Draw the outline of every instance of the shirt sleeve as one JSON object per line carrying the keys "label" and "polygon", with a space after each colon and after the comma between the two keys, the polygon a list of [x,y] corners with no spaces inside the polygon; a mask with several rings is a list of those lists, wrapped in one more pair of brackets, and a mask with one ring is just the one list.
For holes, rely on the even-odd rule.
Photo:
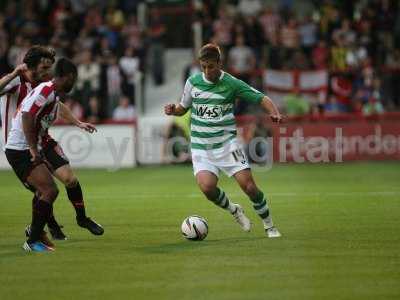
{"label": "shirt sleeve", "polygon": [[192,98],[191,93],[193,86],[188,79],[185,84],[184,90],[182,95],[181,98],[180,105],[186,109],[190,108],[192,105]]}
{"label": "shirt sleeve", "polygon": [[261,102],[265,95],[263,93],[252,87],[243,81],[238,79],[236,79],[236,96],[240,99],[248,102],[259,103]]}
{"label": "shirt sleeve", "polygon": [[0,95],[9,94],[14,94],[18,89],[21,83],[20,77],[18,75],[17,77],[10,81],[4,88],[0,93]]}

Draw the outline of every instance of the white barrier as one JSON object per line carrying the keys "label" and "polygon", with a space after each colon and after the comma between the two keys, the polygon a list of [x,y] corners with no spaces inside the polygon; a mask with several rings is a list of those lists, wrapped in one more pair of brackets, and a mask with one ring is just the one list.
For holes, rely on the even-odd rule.
{"label": "white barrier", "polygon": [[137,148],[137,161],[141,164],[159,164],[164,162],[163,145],[165,141],[164,137],[168,127],[172,120],[172,118],[162,117],[143,117],[138,119],[137,136],[138,141]]}
{"label": "white barrier", "polygon": [[[53,138],[59,142],[73,167],[82,168],[107,168],[115,170],[120,168],[133,167],[136,165],[136,158],[135,145],[136,131],[134,125],[97,125],[98,132],[91,134],[87,133],[76,127],[72,126],[56,126],[50,129],[50,133]],[[0,156],[0,169],[11,169],[2,150]]]}

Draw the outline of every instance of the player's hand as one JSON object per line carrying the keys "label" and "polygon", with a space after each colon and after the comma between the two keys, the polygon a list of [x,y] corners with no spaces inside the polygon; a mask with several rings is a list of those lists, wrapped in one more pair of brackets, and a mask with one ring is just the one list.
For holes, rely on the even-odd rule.
{"label": "player's hand", "polygon": [[35,166],[36,166],[42,163],[43,161],[41,156],[38,150],[36,149],[30,149],[31,159],[32,164]]}
{"label": "player's hand", "polygon": [[19,65],[14,69],[13,74],[13,75],[18,76],[16,75],[21,75],[27,71],[28,69],[26,64],[24,63]]}
{"label": "player's hand", "polygon": [[175,112],[175,108],[176,108],[175,104],[168,104],[164,106],[164,111],[166,115],[173,115]]}
{"label": "player's hand", "polygon": [[272,121],[272,122],[277,123],[282,123],[283,121],[283,116],[281,114],[277,113],[278,114],[271,114],[270,117]]}
{"label": "player's hand", "polygon": [[96,127],[92,124],[90,123],[80,122],[78,125],[79,128],[84,130],[90,133],[97,132],[97,131]]}

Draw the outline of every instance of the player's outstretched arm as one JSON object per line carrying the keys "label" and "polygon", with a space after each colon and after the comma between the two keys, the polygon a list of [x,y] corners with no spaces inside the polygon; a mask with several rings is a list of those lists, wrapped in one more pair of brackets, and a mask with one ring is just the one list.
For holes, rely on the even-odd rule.
{"label": "player's outstretched arm", "polygon": [[62,119],[64,121],[68,123],[76,126],[88,132],[92,133],[98,130],[96,128],[93,124],[82,122],[75,117],[71,111],[66,105],[61,102],[57,103],[59,104],[58,117]]}
{"label": "player's outstretched arm", "polygon": [[166,115],[182,116],[183,115],[188,111],[188,109],[183,107],[181,104],[168,104],[164,106],[164,111]]}
{"label": "player's outstretched arm", "polygon": [[4,89],[13,79],[19,75],[23,74],[26,70],[27,72],[27,68],[26,64],[23,64],[19,65],[10,73],[4,76],[0,79],[0,94],[1,96],[4,92]]}
{"label": "player's outstretched arm", "polygon": [[264,97],[261,102],[261,105],[265,111],[269,113],[270,117],[273,122],[280,123],[283,121],[283,117],[280,113],[277,107],[273,102],[268,96],[264,96]]}

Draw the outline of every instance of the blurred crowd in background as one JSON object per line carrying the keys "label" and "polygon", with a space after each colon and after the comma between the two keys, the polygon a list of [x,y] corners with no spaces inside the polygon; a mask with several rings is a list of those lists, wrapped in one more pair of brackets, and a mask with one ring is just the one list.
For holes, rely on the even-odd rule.
{"label": "blurred crowd in background", "polygon": [[[225,69],[245,81],[258,88],[263,89],[263,72],[267,69],[290,70],[307,70],[326,69],[329,73],[327,94],[325,98],[311,105],[295,90],[285,99],[290,111],[290,102],[303,103],[293,114],[324,113],[352,113],[373,114],[400,109],[400,5],[398,1],[382,0],[337,0],[305,1],[283,0],[278,1],[240,0],[147,1],[148,8],[145,25],[138,21],[138,5],[145,1],[131,0],[110,1],[102,0],[22,0],[18,1],[0,1],[0,76],[8,73],[18,64],[29,47],[34,44],[45,44],[55,48],[58,54],[72,58],[78,64],[78,79],[74,93],[66,102],[78,117],[96,123],[109,118],[120,120],[132,119],[135,115],[135,85],[139,71],[144,74],[143,80],[152,80],[155,85],[162,85],[165,80],[164,53],[168,47],[193,47],[192,23],[201,24],[203,43],[214,42],[223,49]],[[179,76],[187,76],[199,70],[195,60]],[[239,104],[236,110],[237,114],[250,113],[252,108]],[[301,2],[300,10],[296,5]]]}
{"label": "blurred crowd in background", "polygon": [[[292,70],[312,70],[325,69],[329,71],[327,95],[317,103],[312,104],[295,90],[284,99],[289,113],[299,114],[314,113],[339,113],[348,112],[369,114],[398,109],[400,104],[400,6],[398,1],[382,0],[356,1],[303,1],[303,5],[294,9],[295,1],[274,1],[280,4],[273,6],[263,5],[266,1],[256,0],[239,0],[217,5],[215,1],[205,1],[198,15],[203,25],[204,40],[215,42],[224,48],[226,69],[240,78],[257,86],[263,89],[261,77],[265,69]],[[294,102],[298,104],[295,109],[289,109]]]}

